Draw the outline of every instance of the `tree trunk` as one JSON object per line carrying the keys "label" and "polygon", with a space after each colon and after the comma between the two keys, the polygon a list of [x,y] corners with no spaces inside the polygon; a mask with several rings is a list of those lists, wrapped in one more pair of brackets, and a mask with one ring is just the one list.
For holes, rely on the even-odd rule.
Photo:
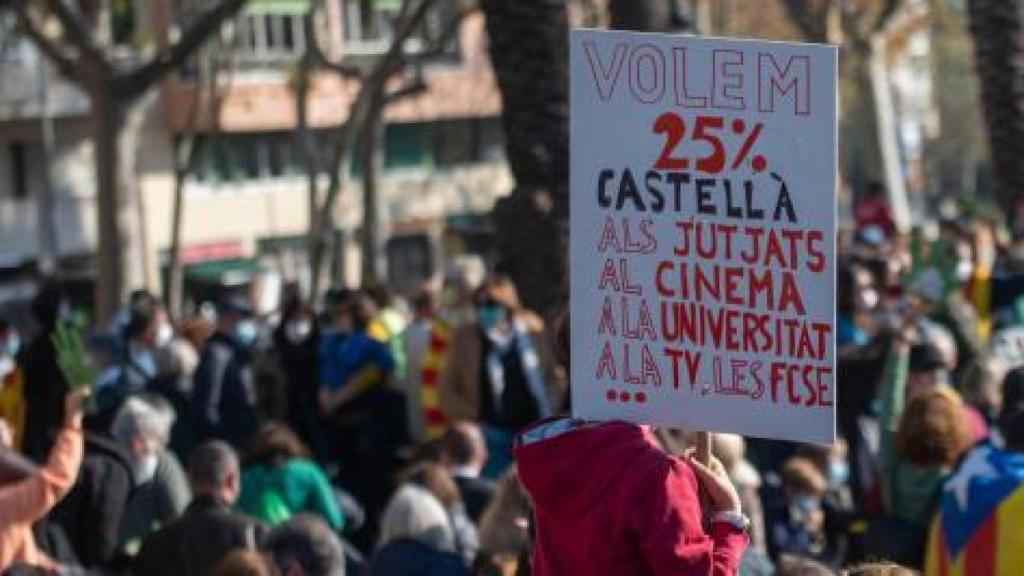
{"label": "tree trunk", "polygon": [[97,256],[98,265],[95,285],[96,318],[100,325],[106,324],[125,301],[129,290],[127,272],[130,260],[129,248],[126,238],[128,228],[123,196],[125,188],[123,178],[120,138],[125,119],[125,106],[112,92],[101,87],[90,92],[95,149],[94,156],[96,175],[96,208],[98,237]]}
{"label": "tree trunk", "polygon": [[381,257],[379,198],[379,179],[383,168],[382,151],[384,131],[382,95],[374,99],[378,100],[372,106],[363,129],[362,149],[363,209],[363,223],[361,239],[361,282],[363,287],[376,286],[381,283],[380,261]]}
{"label": "tree trunk", "polygon": [[623,30],[661,32],[670,30],[673,26],[672,18],[673,14],[672,5],[673,0],[610,0],[608,8],[610,17],[609,22],[609,28]]}
{"label": "tree trunk", "polygon": [[1002,208],[1016,224],[1015,230],[1020,236],[1021,195],[1024,190],[1024,0],[969,0],[970,29],[975,48],[975,62],[980,82],[980,91],[992,163],[995,192]]}
{"label": "tree trunk", "polygon": [[184,286],[184,280],[183,265],[181,259],[181,245],[183,233],[183,212],[185,181],[186,177],[177,177],[174,184],[174,189],[172,203],[171,240],[169,250],[168,283],[167,305],[169,315],[176,320],[180,319],[183,310]]}
{"label": "tree trunk", "polygon": [[486,16],[490,55],[503,101],[503,121],[509,165],[516,181],[516,188],[509,196],[499,201],[493,212],[499,256],[498,271],[509,275],[515,282],[525,305],[541,312],[548,312],[565,303],[566,286],[568,191],[568,28],[565,2],[561,0],[482,0],[481,6]]}

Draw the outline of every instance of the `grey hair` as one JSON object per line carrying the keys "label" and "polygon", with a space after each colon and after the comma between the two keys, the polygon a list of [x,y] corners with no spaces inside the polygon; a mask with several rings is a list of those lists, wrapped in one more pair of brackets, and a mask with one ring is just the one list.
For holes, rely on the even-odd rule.
{"label": "grey hair", "polygon": [[262,547],[273,559],[278,568],[283,571],[293,564],[298,564],[304,573],[313,576],[346,576],[344,552],[341,544],[324,520],[311,514],[299,514],[276,527],[267,535]]}
{"label": "grey hair", "polygon": [[140,436],[148,440],[157,442],[162,446],[166,445],[176,416],[174,409],[167,400],[156,394],[145,393],[128,397],[120,408],[111,425],[111,434],[120,442],[126,444],[133,438]]}

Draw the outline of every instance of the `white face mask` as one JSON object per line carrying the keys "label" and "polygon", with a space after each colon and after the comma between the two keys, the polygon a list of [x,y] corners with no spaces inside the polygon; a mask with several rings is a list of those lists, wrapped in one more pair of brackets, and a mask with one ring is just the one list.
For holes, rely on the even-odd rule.
{"label": "white face mask", "polygon": [[292,344],[298,344],[307,340],[312,330],[312,323],[308,320],[297,320],[289,322],[286,326],[286,336]]}
{"label": "white face mask", "polygon": [[157,330],[156,341],[157,346],[162,348],[165,347],[171,343],[173,339],[174,333],[172,326],[167,322],[161,322]]}
{"label": "white face mask", "polygon": [[132,471],[136,485],[143,485],[153,480],[158,464],[158,457],[156,453],[151,453],[133,461],[132,466]]}
{"label": "white face mask", "polygon": [[968,281],[973,276],[973,264],[967,260],[960,260],[957,264],[955,273],[958,280],[962,282]]}
{"label": "white face mask", "polygon": [[864,310],[872,310],[876,308],[879,302],[879,294],[877,290],[873,289],[864,289],[860,295],[860,303]]}

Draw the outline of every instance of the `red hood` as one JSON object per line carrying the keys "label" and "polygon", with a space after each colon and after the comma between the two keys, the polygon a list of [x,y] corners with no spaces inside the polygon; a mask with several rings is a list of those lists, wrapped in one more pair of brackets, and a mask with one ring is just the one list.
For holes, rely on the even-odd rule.
{"label": "red hood", "polygon": [[530,494],[537,509],[552,518],[570,518],[585,514],[605,500],[608,493],[620,490],[624,484],[624,477],[630,473],[630,466],[645,454],[658,450],[649,428],[622,422],[590,423],[563,418],[542,422],[522,432],[517,439],[516,458],[520,479]]}

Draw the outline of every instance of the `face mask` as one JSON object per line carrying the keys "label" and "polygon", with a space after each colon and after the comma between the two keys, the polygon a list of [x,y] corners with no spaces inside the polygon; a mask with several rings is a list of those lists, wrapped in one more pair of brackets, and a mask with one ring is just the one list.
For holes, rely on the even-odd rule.
{"label": "face mask", "polygon": [[863,309],[868,310],[872,310],[876,308],[879,302],[879,295],[877,290],[873,289],[864,289],[860,295],[860,303]]}
{"label": "face mask", "polygon": [[958,262],[955,272],[957,280],[961,282],[966,282],[972,277],[973,271],[973,265],[970,261],[962,260]]}
{"label": "face mask", "polygon": [[837,461],[831,461],[829,465],[829,484],[833,487],[838,487],[845,486],[849,480],[850,470],[848,462],[841,460]]}
{"label": "face mask", "polygon": [[164,347],[170,344],[173,340],[174,332],[170,324],[166,322],[162,322],[158,328],[156,338],[157,346]]}
{"label": "face mask", "polygon": [[156,470],[158,466],[158,458],[156,454],[152,453],[144,456],[137,460],[133,461],[132,466],[132,471],[136,485],[141,485],[149,482],[154,478]]}
{"label": "face mask", "polygon": [[287,339],[294,344],[298,344],[307,340],[311,333],[312,329],[312,325],[310,321],[306,320],[297,320],[287,323],[285,332]]}
{"label": "face mask", "polygon": [[793,505],[797,512],[803,515],[808,515],[820,508],[820,500],[817,498],[809,496],[805,496],[803,497],[799,497],[794,501]]}
{"label": "face mask", "polygon": [[3,388],[3,384],[2,380],[9,374],[15,370],[15,364],[13,358],[5,356],[0,356],[0,388]]}
{"label": "face mask", "polygon": [[157,365],[155,357],[151,349],[145,348],[133,348],[131,352],[131,359],[134,366],[140,370],[146,377],[151,378],[155,377],[157,373]]}
{"label": "face mask", "polygon": [[477,320],[480,326],[485,332],[490,330],[505,321],[507,315],[504,308],[497,306],[484,306],[477,309]]}
{"label": "face mask", "polygon": [[14,358],[20,349],[20,340],[17,335],[12,333],[8,336],[1,354],[10,358]]}
{"label": "face mask", "polygon": [[246,347],[249,347],[256,343],[259,333],[258,326],[253,320],[241,320],[236,326],[235,333],[235,337],[239,344]]}

